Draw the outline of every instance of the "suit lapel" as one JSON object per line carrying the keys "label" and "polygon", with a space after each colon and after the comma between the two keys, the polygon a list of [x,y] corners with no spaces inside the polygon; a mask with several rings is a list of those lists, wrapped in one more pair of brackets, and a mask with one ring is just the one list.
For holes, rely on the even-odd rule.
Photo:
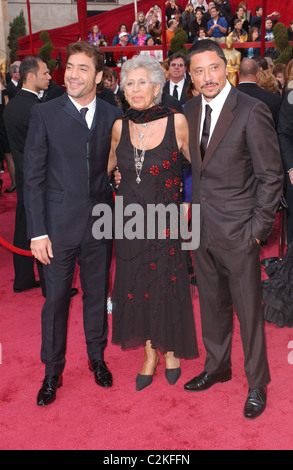
{"label": "suit lapel", "polygon": [[62,99],[62,104],[64,111],[74,119],[76,120],[82,125],[86,128],[88,128],[86,123],[83,119],[81,115],[78,111],[77,109],[69,98],[67,94],[68,93],[64,93],[63,97],[62,95],[63,101]]}
{"label": "suit lapel", "polygon": [[222,141],[234,118],[232,110],[236,105],[237,97],[237,93],[233,86],[224,104],[213,133],[206,151],[204,159],[202,165],[203,170],[207,165],[221,141]]}

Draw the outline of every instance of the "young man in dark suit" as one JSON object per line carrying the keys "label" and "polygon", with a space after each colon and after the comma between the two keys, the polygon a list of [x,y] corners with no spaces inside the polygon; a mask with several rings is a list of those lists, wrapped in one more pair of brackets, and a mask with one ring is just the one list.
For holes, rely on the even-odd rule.
{"label": "young man in dark suit", "polygon": [[[30,250],[30,244],[27,238],[27,223],[23,198],[23,171],[24,147],[29,125],[29,121],[31,110],[34,106],[40,104],[38,97],[39,92],[48,88],[50,77],[48,66],[43,60],[38,57],[32,56],[27,56],[22,61],[19,68],[22,87],[13,99],[9,101],[4,110],[3,116],[15,167],[15,173],[17,193],[17,202],[15,220],[14,245],[18,248],[25,250]],[[40,287],[40,283],[35,280],[34,267],[34,259],[26,256],[14,253],[13,255],[14,269],[15,274],[13,287],[14,291],[18,293],[36,287]],[[40,278],[42,278],[42,270],[38,264]]]}
{"label": "young man in dark suit", "polygon": [[214,41],[204,40],[196,43],[189,51],[189,71],[195,88],[202,94],[186,103],[184,110],[190,128],[190,149],[192,169],[192,204],[200,204],[201,239],[199,248],[194,252],[195,267],[200,303],[203,336],[206,352],[205,371],[186,384],[185,389],[191,391],[204,391],[219,382],[231,380],[231,341],[233,325],[233,307],[238,317],[245,358],[244,367],[249,387],[248,395],[244,407],[244,417],[252,419],[260,415],[266,407],[266,385],[271,381],[267,359],[261,301],[261,291],[260,242],[266,240],[272,229],[282,190],[283,172],[279,147],[273,121],[267,108],[262,102],[241,93],[228,83],[226,59],[221,47]]}
{"label": "young man in dark suit", "polygon": [[67,325],[72,280],[77,260],[80,266],[80,276],[83,293],[83,306],[84,326],[90,370],[94,373],[96,383],[103,387],[112,387],[112,376],[104,360],[104,352],[107,342],[107,303],[108,279],[112,248],[112,240],[96,240],[91,233],[95,219],[91,214],[96,203],[112,204],[112,196],[107,171],[107,166],[111,137],[111,129],[114,122],[121,115],[121,111],[96,97],[96,89],[103,76],[104,54],[98,47],[82,42],[68,45],[66,69],[64,78],[67,93],[34,109],[32,113],[25,151],[25,204],[28,222],[28,236],[31,240],[31,251],[36,258],[43,263],[47,294],[42,313],[42,339],[41,358],[45,365],[45,378],[37,399],[37,404],[44,407],[56,399],[56,389],[62,385],[62,374],[65,364]]}

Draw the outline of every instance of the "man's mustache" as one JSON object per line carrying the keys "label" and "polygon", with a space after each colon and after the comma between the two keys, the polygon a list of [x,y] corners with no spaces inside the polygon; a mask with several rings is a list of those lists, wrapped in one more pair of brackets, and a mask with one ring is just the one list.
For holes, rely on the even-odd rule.
{"label": "man's mustache", "polygon": [[213,85],[218,86],[216,85],[220,85],[216,82],[210,81],[208,82],[207,82],[201,86],[201,89],[203,89],[208,86]]}

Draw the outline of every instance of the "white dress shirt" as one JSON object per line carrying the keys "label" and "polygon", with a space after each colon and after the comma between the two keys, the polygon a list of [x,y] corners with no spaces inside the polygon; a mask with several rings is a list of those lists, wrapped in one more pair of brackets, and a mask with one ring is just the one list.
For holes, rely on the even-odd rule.
{"label": "white dress shirt", "polygon": [[70,96],[68,96],[71,101],[77,109],[79,113],[81,109],[82,108],[86,107],[89,109],[88,110],[85,117],[88,127],[91,128],[95,112],[96,108],[96,96],[92,102],[85,106],[83,106],[81,105]]}
{"label": "white dress shirt", "polygon": [[213,99],[208,103],[202,94],[202,106],[201,123],[199,137],[199,141],[201,141],[203,127],[205,116],[205,105],[208,104],[212,108],[211,119],[211,124],[208,145],[212,135],[225,102],[228,95],[231,89],[231,85],[227,80],[225,86],[221,92]]}
{"label": "white dress shirt", "polygon": [[172,81],[170,78],[169,85],[169,93],[172,97],[173,95],[174,86],[177,85],[178,99],[179,100],[180,100],[184,84],[185,80],[185,78],[183,78],[180,82],[176,83],[172,82]]}

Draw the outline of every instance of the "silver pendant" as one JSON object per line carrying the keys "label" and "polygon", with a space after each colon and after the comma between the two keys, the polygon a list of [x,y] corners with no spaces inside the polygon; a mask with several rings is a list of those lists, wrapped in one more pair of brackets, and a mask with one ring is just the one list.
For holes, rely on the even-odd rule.
{"label": "silver pendant", "polygon": [[140,177],[137,177],[136,180],[136,181],[138,185],[141,181]]}

